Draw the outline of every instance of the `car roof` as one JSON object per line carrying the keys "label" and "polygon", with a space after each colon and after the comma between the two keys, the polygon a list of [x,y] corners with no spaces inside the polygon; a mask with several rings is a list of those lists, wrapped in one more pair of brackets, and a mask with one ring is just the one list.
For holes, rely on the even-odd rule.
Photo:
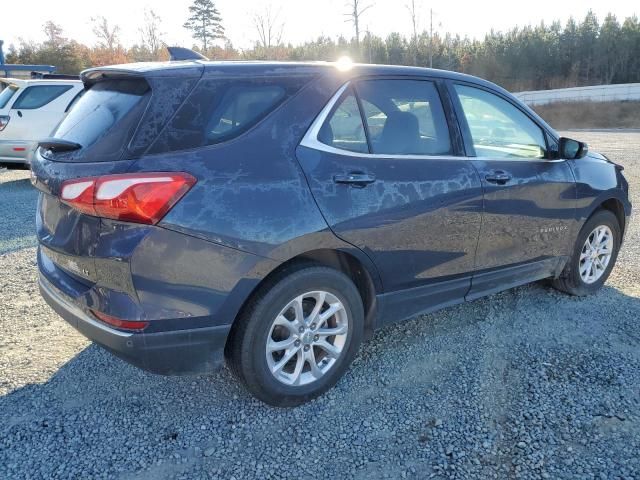
{"label": "car roof", "polygon": [[281,74],[337,72],[346,79],[370,75],[426,76],[434,78],[452,79],[480,84],[493,88],[500,88],[484,79],[452,71],[408,66],[365,64],[316,61],[298,62],[252,61],[223,61],[187,60],[185,61],[145,62],[98,67],[86,70],[81,73],[81,78],[85,83],[97,80],[102,75],[110,75],[125,74],[152,77],[179,75],[199,75],[203,74],[212,75],[217,73],[256,74]]}
{"label": "car roof", "polygon": [[312,61],[238,61],[234,60],[224,61],[194,60],[185,61],[145,62],[132,63],[91,68],[82,72],[83,77],[87,76],[93,72],[104,71],[119,71],[151,75],[163,71],[178,71],[193,68],[207,71],[226,70],[254,70],[261,69],[266,72],[277,70],[294,70],[299,69],[306,70],[329,71],[333,70],[356,71],[373,75],[379,74],[414,75],[454,78],[458,77],[470,79],[478,78],[452,71],[406,66],[353,63],[346,66],[338,62]]}
{"label": "car roof", "polygon": [[307,61],[301,62],[249,61],[181,60],[183,61],[145,62],[92,68],[81,73],[81,79],[87,84],[97,81],[101,78],[110,76],[129,75],[149,77],[193,76],[230,74],[251,75],[322,74],[322,73],[338,75],[346,81],[361,77],[392,76],[425,77],[466,82],[487,88],[500,93],[518,104],[550,131],[556,133],[540,116],[502,87],[484,79],[463,73],[422,67],[341,62]]}

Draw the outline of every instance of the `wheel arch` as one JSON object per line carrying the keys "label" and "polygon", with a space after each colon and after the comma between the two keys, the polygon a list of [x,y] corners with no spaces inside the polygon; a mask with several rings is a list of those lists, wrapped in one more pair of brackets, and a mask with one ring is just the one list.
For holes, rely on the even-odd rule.
{"label": "wheel arch", "polygon": [[234,319],[230,333],[227,339],[227,346],[233,341],[235,329],[238,324],[238,320],[256,297],[264,290],[294,271],[310,266],[323,266],[332,268],[343,273],[353,281],[359,291],[363,304],[365,319],[365,338],[370,338],[376,326],[378,308],[376,295],[382,291],[382,286],[377,272],[372,263],[366,265],[367,261],[349,252],[338,249],[325,249],[311,250],[297,255],[280,264],[268,273],[252,290],[243,303]]}
{"label": "wheel arch", "polygon": [[624,206],[620,200],[614,197],[612,197],[600,203],[600,204],[591,214],[592,216],[595,211],[602,209],[610,211],[615,215],[618,220],[620,227],[622,236],[624,234],[626,226],[626,218]]}
{"label": "wheel arch", "polygon": [[606,210],[612,212],[616,217],[620,226],[622,236],[624,236],[627,218],[624,204],[622,200],[616,196],[612,195],[608,195],[599,198],[591,204],[587,214],[584,217],[581,228],[598,210]]}

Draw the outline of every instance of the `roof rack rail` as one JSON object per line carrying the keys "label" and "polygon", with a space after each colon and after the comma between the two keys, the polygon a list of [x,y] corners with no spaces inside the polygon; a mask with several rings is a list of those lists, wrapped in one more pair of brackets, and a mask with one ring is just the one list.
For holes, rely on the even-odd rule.
{"label": "roof rack rail", "polygon": [[181,47],[172,47],[166,46],[167,49],[170,55],[170,61],[195,60],[208,60],[208,58],[201,54],[190,49]]}

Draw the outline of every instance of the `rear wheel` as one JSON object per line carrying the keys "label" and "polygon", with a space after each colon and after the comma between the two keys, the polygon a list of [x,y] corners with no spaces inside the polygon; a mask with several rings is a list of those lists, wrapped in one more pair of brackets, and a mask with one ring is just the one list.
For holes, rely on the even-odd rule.
{"label": "rear wheel", "polygon": [[333,386],[343,374],[355,356],[362,339],[364,320],[362,300],[356,287],[350,279],[340,272],[322,266],[308,266],[300,268],[277,279],[256,295],[240,317],[231,338],[227,356],[232,368],[253,395],[265,402],[275,406],[294,406],[305,402],[321,394]]}
{"label": "rear wheel", "polygon": [[616,216],[608,210],[599,210],[588,219],[577,238],[573,254],[559,278],[553,281],[553,286],[560,290],[573,295],[584,296],[592,294],[598,291],[608,278],[617,258],[621,237],[621,230]]}

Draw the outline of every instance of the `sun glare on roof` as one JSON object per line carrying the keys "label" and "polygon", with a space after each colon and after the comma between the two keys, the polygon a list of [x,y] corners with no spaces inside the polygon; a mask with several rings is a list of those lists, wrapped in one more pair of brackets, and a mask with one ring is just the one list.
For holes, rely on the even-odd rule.
{"label": "sun glare on roof", "polygon": [[350,70],[353,66],[353,62],[351,58],[347,56],[343,56],[338,59],[335,63],[336,68],[341,71],[346,71]]}

